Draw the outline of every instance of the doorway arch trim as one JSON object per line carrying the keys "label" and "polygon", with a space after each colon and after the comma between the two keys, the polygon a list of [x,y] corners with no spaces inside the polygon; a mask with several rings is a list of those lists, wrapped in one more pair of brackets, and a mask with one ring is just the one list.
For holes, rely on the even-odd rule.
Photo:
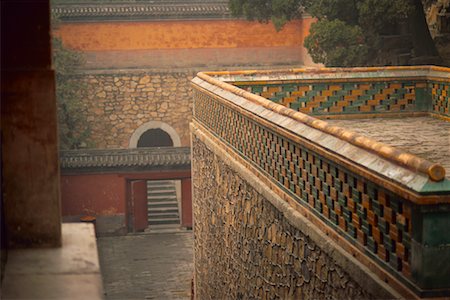
{"label": "doorway arch trim", "polygon": [[174,148],[175,147],[180,147],[181,143],[180,138],[176,131],[171,126],[166,123],[159,121],[150,121],[148,122],[143,124],[134,131],[130,139],[129,146],[129,148],[137,148],[137,146],[139,139],[142,135],[142,134],[148,130],[153,129],[160,129],[169,134],[169,135],[172,140]]}

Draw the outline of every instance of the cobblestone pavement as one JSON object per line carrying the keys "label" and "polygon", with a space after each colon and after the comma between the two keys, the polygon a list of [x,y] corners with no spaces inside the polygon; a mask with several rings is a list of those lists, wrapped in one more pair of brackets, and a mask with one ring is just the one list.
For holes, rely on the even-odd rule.
{"label": "cobblestone pavement", "polygon": [[442,120],[430,117],[408,117],[404,118],[381,118],[365,119],[343,120],[325,120],[331,124],[343,127],[362,134],[389,145],[394,146],[421,157],[440,164],[446,169],[447,176],[450,180],[450,123]]}
{"label": "cobblestone pavement", "polygon": [[193,235],[192,231],[173,233],[159,233],[98,238],[98,248],[106,300],[107,299],[190,299],[191,287],[191,281],[193,274]]}

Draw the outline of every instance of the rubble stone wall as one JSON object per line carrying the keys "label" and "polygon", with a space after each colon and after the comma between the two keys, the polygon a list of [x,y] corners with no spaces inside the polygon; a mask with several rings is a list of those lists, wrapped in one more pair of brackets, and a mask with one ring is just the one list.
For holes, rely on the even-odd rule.
{"label": "rubble stone wall", "polygon": [[82,80],[86,85],[83,94],[83,107],[87,122],[90,128],[90,146],[97,148],[128,148],[131,137],[134,131],[144,124],[151,121],[157,121],[165,123],[174,129],[180,137],[181,146],[189,146],[189,123],[192,117],[192,104],[191,89],[189,83],[195,73],[192,69],[176,72],[133,71],[121,72],[114,71],[101,73],[87,73],[76,78],[73,80]]}
{"label": "rubble stone wall", "polygon": [[[337,258],[334,243],[320,242],[323,238],[310,233],[311,228],[304,230],[307,226],[304,221],[298,221],[295,225],[286,217],[286,213],[266,198],[261,187],[255,187],[249,177],[243,175],[230,166],[230,159],[222,155],[193,134],[193,170],[193,202],[195,245],[195,282],[197,299],[220,299],[225,296],[231,299],[361,299],[393,297],[384,293],[383,289],[370,284],[369,276],[357,272],[354,265]],[[358,280],[364,276],[365,280]]]}

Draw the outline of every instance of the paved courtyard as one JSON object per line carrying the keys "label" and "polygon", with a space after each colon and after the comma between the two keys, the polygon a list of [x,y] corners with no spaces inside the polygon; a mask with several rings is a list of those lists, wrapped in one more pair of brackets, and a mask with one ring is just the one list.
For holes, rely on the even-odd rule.
{"label": "paved courtyard", "polygon": [[325,120],[331,124],[343,127],[362,134],[384,143],[404,150],[433,162],[440,163],[446,170],[446,175],[450,180],[450,123],[442,120],[430,117],[407,117],[403,118],[379,118],[365,119],[343,120]]}
{"label": "paved courtyard", "polygon": [[98,247],[105,294],[105,299],[190,299],[191,289],[191,281],[193,274],[193,235],[192,231],[172,233],[152,233],[148,234],[106,237],[98,238]]}

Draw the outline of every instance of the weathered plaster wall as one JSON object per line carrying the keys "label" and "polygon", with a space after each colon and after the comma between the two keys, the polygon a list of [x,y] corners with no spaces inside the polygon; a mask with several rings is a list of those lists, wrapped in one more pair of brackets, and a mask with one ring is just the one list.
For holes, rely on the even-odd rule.
{"label": "weathered plaster wall", "polygon": [[[173,179],[181,181],[181,226],[192,227],[192,210],[190,168],[179,170],[155,170],[147,172],[137,171],[124,172],[119,171],[113,172],[89,171],[84,170],[83,172],[63,169],[60,181],[61,191],[61,201],[63,221],[68,222],[79,222],[81,217],[86,216],[94,216],[96,219],[96,232],[101,235],[118,234],[125,234],[129,230],[133,230],[131,222],[134,213],[130,209],[136,205],[132,202],[130,181],[133,180],[171,180]],[[146,196],[143,197],[146,203]]]}
{"label": "weathered plaster wall", "polygon": [[229,20],[197,21],[184,20],[180,21],[127,22],[78,23],[66,23],[60,27],[59,32],[64,42],[65,46],[82,51],[163,49],[218,48],[254,47],[301,46],[303,41],[302,20],[289,23],[280,32],[276,32],[273,25],[239,20]]}
{"label": "weathered plaster wall", "polygon": [[63,216],[96,215],[110,215],[125,214],[125,199],[126,196],[125,187],[126,189],[125,180],[116,174],[81,174],[79,175],[61,175],[62,209]]}
{"label": "weathered plaster wall", "polygon": [[176,131],[180,138],[182,146],[189,146],[189,123],[192,117],[191,89],[188,81],[193,78],[194,71],[185,70],[178,72],[155,73],[138,71],[80,75],[77,79],[86,81],[86,89],[83,95],[83,106],[86,119],[91,131],[90,141],[92,146],[96,148],[128,148],[131,136],[136,129],[143,124],[150,121],[158,121],[166,123]]}
{"label": "weathered plaster wall", "polygon": [[123,234],[127,233],[126,224],[126,183],[125,179],[117,174],[89,174],[67,175],[61,175],[61,201],[63,221],[68,222],[79,222],[81,217],[86,216],[92,216],[96,217],[96,232],[101,235],[116,234]]}
{"label": "weathered plaster wall", "polygon": [[231,299],[323,299],[362,299],[396,297],[385,293],[384,289],[376,285],[368,273],[361,273],[361,269],[355,268],[355,263],[350,263],[351,259],[343,259],[331,241],[326,242],[326,237],[318,235],[301,216],[290,213],[286,203],[279,203],[276,207],[262,191],[268,187],[254,187],[255,180],[243,175],[246,171],[239,167],[242,172],[236,172],[236,166],[229,157],[225,157],[210,143],[206,144],[193,134],[193,201],[195,246],[195,273],[196,295],[198,299],[221,299],[225,295]]}
{"label": "weathered plaster wall", "polygon": [[312,61],[302,44],[309,31],[309,27],[314,20],[306,16],[304,19],[293,21],[285,25],[281,31],[277,32],[271,23],[265,24],[240,20],[192,20],[137,22],[103,22],[63,23],[55,33],[61,37],[64,44],[68,48],[78,50],[84,53],[86,60],[85,68],[92,69],[127,68],[164,68],[197,67],[208,68],[220,66],[264,65],[281,64],[299,64],[311,65]]}

